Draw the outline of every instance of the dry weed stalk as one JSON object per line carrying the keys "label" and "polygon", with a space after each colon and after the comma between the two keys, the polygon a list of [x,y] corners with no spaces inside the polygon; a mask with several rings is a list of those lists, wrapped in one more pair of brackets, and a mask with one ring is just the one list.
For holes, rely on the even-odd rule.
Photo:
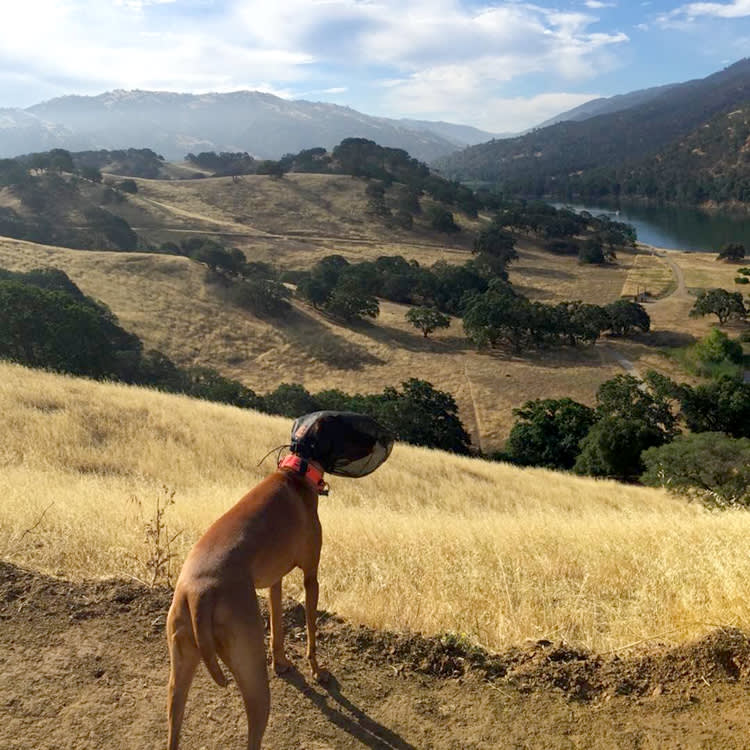
{"label": "dry weed stalk", "polygon": [[[175,489],[163,485],[160,491],[155,497],[152,514],[144,522],[143,527],[145,552],[145,556],[133,555],[134,559],[142,566],[146,579],[141,581],[151,588],[159,584],[172,585],[172,562],[176,555],[172,550],[172,546],[176,539],[182,534],[182,530],[170,534],[166,517],[168,510],[175,505]],[[140,499],[135,495],[130,498],[137,507],[140,515],[143,515],[144,506]]]}

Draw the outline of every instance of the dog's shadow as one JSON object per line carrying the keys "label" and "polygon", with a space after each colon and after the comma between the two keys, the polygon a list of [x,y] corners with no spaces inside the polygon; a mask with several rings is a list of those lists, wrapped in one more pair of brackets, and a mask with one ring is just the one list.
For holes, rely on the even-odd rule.
{"label": "dog's shadow", "polygon": [[[415,750],[417,749],[394,732],[373,719],[341,693],[339,682],[331,674],[325,683],[320,685],[322,692],[308,682],[299,670],[292,668],[279,676],[296,689],[316,706],[326,718],[361,742],[364,746],[377,750]],[[329,696],[338,706],[330,705],[327,699]]]}

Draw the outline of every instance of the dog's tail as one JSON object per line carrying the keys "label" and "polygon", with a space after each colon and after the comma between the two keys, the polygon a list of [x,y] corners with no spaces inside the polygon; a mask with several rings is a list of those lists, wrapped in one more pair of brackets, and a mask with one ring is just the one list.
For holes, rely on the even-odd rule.
{"label": "dog's tail", "polygon": [[218,662],[213,631],[213,594],[209,592],[201,595],[189,602],[189,608],[195,640],[202,659],[214,681],[221,687],[227,687],[228,681]]}

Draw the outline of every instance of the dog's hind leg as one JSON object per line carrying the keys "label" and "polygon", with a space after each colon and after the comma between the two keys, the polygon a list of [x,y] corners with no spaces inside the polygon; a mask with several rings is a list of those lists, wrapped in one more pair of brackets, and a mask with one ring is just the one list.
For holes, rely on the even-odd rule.
{"label": "dog's hind leg", "polygon": [[176,630],[171,622],[167,624],[168,642],[171,663],[167,706],[169,731],[168,740],[168,750],[177,750],[187,697],[197,667],[200,661],[200,654],[193,640],[191,627],[189,622]]}
{"label": "dog's hind leg", "polygon": [[225,610],[217,608],[217,620],[221,623],[220,630],[221,634],[217,642],[219,655],[232,673],[242,696],[246,712],[248,725],[248,750],[259,750],[268,719],[270,706],[270,697],[264,640],[264,624],[254,590],[249,588],[242,593],[232,597],[231,606]]}
{"label": "dog's hind leg", "polygon": [[271,632],[270,643],[272,655],[272,663],[274,671],[278,674],[282,674],[290,668],[291,664],[285,655],[284,646],[284,639],[282,593],[282,579],[270,587],[269,592],[270,616],[270,628]]}
{"label": "dog's hind leg", "polygon": [[327,671],[319,667],[317,660],[316,638],[317,618],[317,609],[319,590],[317,567],[311,570],[304,570],[305,605],[307,640],[307,656],[313,676],[318,682],[325,682],[329,676]]}

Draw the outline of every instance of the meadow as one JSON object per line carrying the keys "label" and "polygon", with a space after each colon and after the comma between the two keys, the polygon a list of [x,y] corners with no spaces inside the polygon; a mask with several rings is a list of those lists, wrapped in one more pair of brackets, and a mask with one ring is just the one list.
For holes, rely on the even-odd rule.
{"label": "meadow", "polygon": [[[384,467],[364,480],[331,479],[331,495],[320,500],[324,542],[321,570],[321,608],[378,628],[413,629],[429,634],[452,632],[494,649],[532,639],[561,639],[606,653],[647,641],[682,642],[718,626],[747,625],[750,609],[750,562],[747,551],[750,517],[745,513],[712,513],[661,491],[464,458],[398,444]],[[4,488],[0,517],[0,558],[74,580],[113,576],[149,581],[155,537],[146,533],[158,503],[174,500],[166,509],[162,551],[171,536],[171,580],[190,546],[212,521],[273,467],[273,456],[257,466],[264,453],[288,440],[291,421],[143,389],[76,379],[0,363],[0,411],[3,415],[4,439],[0,447],[0,479]],[[284,590],[299,597],[302,582],[295,572]]]}

